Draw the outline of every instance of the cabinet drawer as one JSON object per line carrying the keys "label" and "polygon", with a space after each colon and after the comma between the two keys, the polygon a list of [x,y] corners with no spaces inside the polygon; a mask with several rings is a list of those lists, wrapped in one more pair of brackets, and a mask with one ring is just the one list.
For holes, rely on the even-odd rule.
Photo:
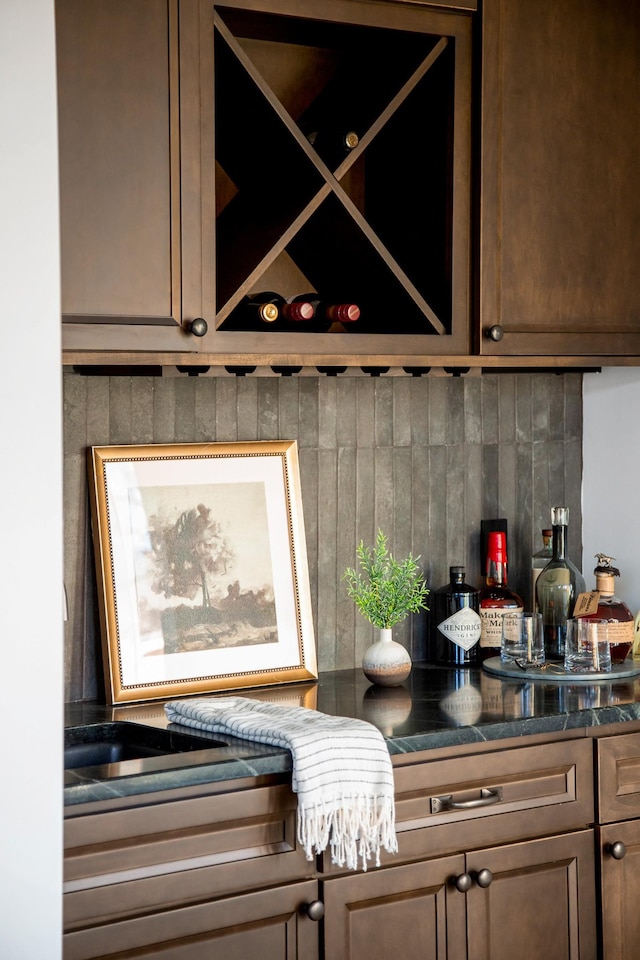
{"label": "cabinet drawer", "polygon": [[598,778],[598,822],[605,823],[640,816],[640,733],[634,733],[596,739]]}
{"label": "cabinet drawer", "polygon": [[403,856],[431,855],[513,840],[530,838],[579,828],[592,823],[594,815],[592,747],[585,739],[518,748],[432,762],[424,761],[395,768],[397,829],[400,852]]}
{"label": "cabinet drawer", "polygon": [[287,785],[277,785],[193,798],[186,798],[120,810],[69,817],[65,822],[64,909],[66,930],[92,919],[125,916],[160,902],[173,905],[231,893],[273,883],[288,882],[311,875],[314,865],[308,863],[296,840],[296,798]]}

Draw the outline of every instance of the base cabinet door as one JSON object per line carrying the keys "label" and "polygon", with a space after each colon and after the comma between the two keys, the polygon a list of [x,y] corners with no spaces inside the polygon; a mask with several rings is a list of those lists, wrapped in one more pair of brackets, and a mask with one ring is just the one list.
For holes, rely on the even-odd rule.
{"label": "base cabinet door", "polygon": [[392,957],[400,957],[404,960],[440,960],[465,957],[465,895],[455,887],[456,879],[464,873],[464,856],[460,855],[334,879],[324,882],[323,898],[325,903],[325,960],[387,960]]}
{"label": "base cabinet door", "polygon": [[147,960],[202,960],[209,957],[219,957],[225,960],[319,960],[319,924],[311,919],[306,908],[317,899],[317,885],[314,880],[263,891],[146,915],[76,931],[64,937],[63,960],[87,960],[98,957],[113,960],[142,956]]}
{"label": "base cabinet door", "polygon": [[640,821],[634,820],[607,825],[600,830],[601,877],[603,960],[636,960],[640,955],[640,910],[638,906],[638,892],[640,888]]}
{"label": "base cabinet door", "polygon": [[473,881],[467,897],[468,960],[541,960],[597,960],[597,946],[593,830],[585,831],[477,851],[467,855],[467,871]]}

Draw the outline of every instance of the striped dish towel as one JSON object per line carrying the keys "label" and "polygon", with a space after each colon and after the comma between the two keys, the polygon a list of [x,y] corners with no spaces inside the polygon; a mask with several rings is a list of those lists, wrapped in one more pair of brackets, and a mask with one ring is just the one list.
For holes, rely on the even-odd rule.
{"label": "striped dish towel", "polygon": [[292,787],[298,798],[297,823],[298,840],[302,845],[309,860],[330,846],[332,862],[341,867],[366,870],[368,861],[373,857],[379,867],[381,846],[389,853],[396,852],[394,785],[391,759],[383,737],[379,730],[367,722],[343,717],[333,717],[305,707],[291,707],[240,697],[226,697],[217,699],[169,702],[165,706],[167,717],[172,722],[211,732],[223,733],[288,749],[292,755]]}

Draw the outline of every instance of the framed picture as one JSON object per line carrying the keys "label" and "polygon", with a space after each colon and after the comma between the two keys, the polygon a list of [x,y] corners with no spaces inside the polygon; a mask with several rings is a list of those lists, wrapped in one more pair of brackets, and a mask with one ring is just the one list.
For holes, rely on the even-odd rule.
{"label": "framed picture", "polygon": [[108,703],[116,704],[316,679],[317,671],[296,441],[253,442],[92,447],[89,451],[90,493]]}

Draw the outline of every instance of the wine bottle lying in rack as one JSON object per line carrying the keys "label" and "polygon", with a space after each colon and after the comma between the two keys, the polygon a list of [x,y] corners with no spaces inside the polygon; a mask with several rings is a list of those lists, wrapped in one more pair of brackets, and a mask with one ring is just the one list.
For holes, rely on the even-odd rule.
{"label": "wine bottle lying in rack", "polygon": [[314,309],[311,303],[302,298],[290,302],[277,293],[266,291],[245,296],[234,312],[224,322],[224,329],[256,331],[257,330],[282,331],[286,330],[290,332],[300,325],[301,329],[309,326],[314,317]]}
{"label": "wine bottle lying in rack", "polygon": [[327,331],[336,324],[345,325],[345,329],[351,324],[355,323],[360,318],[360,307],[354,303],[333,303],[321,300],[316,292],[312,292],[293,297],[291,303],[299,302],[311,304],[314,312],[312,321],[304,328],[317,332]]}
{"label": "wine bottle lying in rack", "polygon": [[349,152],[359,145],[359,135],[354,129],[323,128],[308,131],[304,130],[307,139],[319,156],[331,169],[335,169]]}

